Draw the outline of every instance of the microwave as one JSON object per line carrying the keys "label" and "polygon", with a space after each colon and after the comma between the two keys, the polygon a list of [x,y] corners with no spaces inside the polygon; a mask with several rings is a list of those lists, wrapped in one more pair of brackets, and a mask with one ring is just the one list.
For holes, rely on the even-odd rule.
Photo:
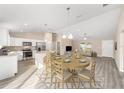
{"label": "microwave", "polygon": [[32,42],[23,42],[23,46],[32,46]]}

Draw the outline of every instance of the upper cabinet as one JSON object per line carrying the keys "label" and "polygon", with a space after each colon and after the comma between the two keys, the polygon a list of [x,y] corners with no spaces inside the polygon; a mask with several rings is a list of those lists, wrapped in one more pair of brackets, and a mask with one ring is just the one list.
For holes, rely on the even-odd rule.
{"label": "upper cabinet", "polygon": [[3,46],[9,46],[10,44],[10,38],[9,31],[7,29],[1,28],[0,29],[0,45]]}

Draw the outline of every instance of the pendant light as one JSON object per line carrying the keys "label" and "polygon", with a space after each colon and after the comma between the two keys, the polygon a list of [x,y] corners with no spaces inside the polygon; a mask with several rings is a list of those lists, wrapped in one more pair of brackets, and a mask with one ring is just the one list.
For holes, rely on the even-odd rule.
{"label": "pendant light", "polygon": [[68,39],[73,39],[73,38],[72,34],[69,34],[68,37]]}
{"label": "pendant light", "polygon": [[[67,19],[67,23],[69,27],[69,22],[70,10],[71,8],[69,6],[67,9],[66,7],[67,14],[68,12]],[[65,33],[62,37],[64,39],[68,38],[69,39],[73,39],[73,37],[71,33],[70,32],[66,37]],[[68,31],[69,32],[69,28]]]}
{"label": "pendant light", "polygon": [[1,44],[0,46],[0,50],[2,48]]}
{"label": "pendant light", "polygon": [[64,39],[66,39],[66,35],[65,34],[61,37]]}
{"label": "pendant light", "polygon": [[85,33],[83,33],[83,40],[87,40],[87,34]]}

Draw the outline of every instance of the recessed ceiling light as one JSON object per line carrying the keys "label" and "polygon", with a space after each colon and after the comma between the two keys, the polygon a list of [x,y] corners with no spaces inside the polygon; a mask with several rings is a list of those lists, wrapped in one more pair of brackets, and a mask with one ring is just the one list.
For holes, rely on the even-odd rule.
{"label": "recessed ceiling light", "polygon": [[25,26],[29,25],[25,23],[24,26]]}

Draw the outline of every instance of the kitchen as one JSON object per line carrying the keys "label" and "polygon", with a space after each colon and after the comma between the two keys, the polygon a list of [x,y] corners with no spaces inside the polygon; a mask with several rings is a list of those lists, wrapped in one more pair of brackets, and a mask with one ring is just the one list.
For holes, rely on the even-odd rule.
{"label": "kitchen", "polygon": [[[36,65],[36,68],[43,67],[43,65],[41,64],[43,60],[44,55],[45,57],[45,52],[48,50],[52,50],[53,47],[51,46],[53,45],[52,42],[53,42],[52,35],[56,33],[42,32],[13,32],[3,28],[0,32],[0,64],[2,67],[0,70],[1,75],[0,76],[0,80],[1,80],[12,77],[19,73],[20,73],[19,68],[20,62],[21,64],[23,63],[29,65]],[[23,66],[25,66],[24,64]],[[6,64],[3,64],[4,63]]]}

